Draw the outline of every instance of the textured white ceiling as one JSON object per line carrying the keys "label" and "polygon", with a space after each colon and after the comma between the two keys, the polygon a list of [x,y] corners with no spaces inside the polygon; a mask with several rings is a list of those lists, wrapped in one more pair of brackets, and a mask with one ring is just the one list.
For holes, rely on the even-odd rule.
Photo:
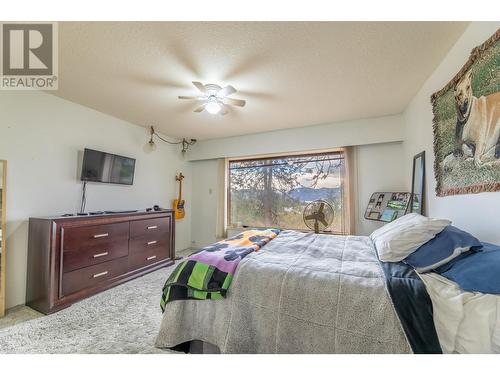
{"label": "textured white ceiling", "polygon": [[[59,24],[59,90],[53,94],[139,125],[152,126],[172,137],[206,139],[401,113],[469,23],[459,22],[105,22],[65,22]],[[178,95],[195,95],[198,91],[191,85],[192,80],[223,85],[232,84],[239,92],[231,96],[247,100],[245,108],[232,108],[227,116],[191,112],[197,104],[176,99]]]}

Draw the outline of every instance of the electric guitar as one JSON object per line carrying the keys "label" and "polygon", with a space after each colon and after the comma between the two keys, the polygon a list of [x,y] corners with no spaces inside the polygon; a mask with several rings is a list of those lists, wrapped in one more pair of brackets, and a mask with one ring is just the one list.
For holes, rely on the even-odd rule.
{"label": "electric guitar", "polygon": [[182,198],[182,181],[184,177],[181,172],[179,175],[175,177],[177,179],[175,180],[179,182],[179,192],[178,199],[174,199],[173,204],[173,208],[175,212],[175,219],[182,219],[185,217],[185,213],[184,206],[185,202]]}

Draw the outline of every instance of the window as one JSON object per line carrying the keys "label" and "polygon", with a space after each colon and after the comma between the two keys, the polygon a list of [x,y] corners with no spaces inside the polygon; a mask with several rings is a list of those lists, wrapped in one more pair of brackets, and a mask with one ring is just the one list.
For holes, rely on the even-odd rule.
{"label": "window", "polygon": [[344,234],[349,232],[347,208],[348,204],[348,178],[346,178],[346,166],[344,149],[328,152],[303,155],[291,155],[254,159],[229,160],[228,169],[228,214],[227,221],[229,226],[240,225],[255,227],[278,227],[284,229],[309,230],[303,221],[303,211],[306,205],[314,200],[321,199],[330,203],[334,210],[334,217],[332,225],[327,229],[333,233]]}

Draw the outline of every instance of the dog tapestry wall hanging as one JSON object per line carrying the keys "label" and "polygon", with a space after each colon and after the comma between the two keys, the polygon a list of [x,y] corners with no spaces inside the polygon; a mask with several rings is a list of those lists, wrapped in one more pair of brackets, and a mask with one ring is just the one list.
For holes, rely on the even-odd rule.
{"label": "dog tapestry wall hanging", "polygon": [[437,196],[486,192],[500,190],[500,28],[496,33],[481,45],[473,49],[469,59],[457,75],[442,89],[432,95],[434,141],[436,189]]}

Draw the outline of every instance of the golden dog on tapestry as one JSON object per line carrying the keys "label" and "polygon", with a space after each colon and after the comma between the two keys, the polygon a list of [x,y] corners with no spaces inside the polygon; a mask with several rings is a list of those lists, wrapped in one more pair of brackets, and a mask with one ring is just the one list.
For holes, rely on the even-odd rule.
{"label": "golden dog on tapestry", "polygon": [[500,190],[500,28],[492,37],[472,51],[470,58],[458,74],[442,89],[431,96],[434,116],[434,132],[435,174],[437,182],[436,191],[438,196],[484,192]]}

